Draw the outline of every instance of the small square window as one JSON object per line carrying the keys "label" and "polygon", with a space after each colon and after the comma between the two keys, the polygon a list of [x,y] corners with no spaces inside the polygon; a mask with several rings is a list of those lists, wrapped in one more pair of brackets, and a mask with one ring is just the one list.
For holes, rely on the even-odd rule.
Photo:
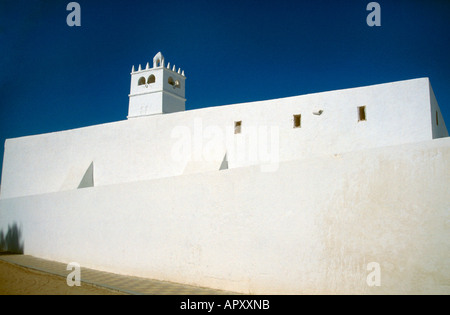
{"label": "small square window", "polygon": [[234,124],[234,133],[236,134],[240,134],[241,132],[242,121],[236,121]]}
{"label": "small square window", "polygon": [[293,115],[294,119],[293,118],[294,123],[293,124],[293,128],[301,128],[301,114],[297,114],[299,115]]}
{"label": "small square window", "polygon": [[366,121],[366,113],[365,106],[362,106],[358,107],[358,117],[359,117],[358,121]]}

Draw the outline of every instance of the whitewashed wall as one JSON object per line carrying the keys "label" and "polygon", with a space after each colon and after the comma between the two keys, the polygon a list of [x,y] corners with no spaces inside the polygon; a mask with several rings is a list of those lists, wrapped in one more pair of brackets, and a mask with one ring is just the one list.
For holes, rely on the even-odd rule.
{"label": "whitewashed wall", "polygon": [[[26,254],[67,263],[74,261],[85,267],[120,273],[254,294],[348,293],[365,294],[450,294],[450,226],[450,138],[445,138],[413,144],[388,147],[281,163],[276,172],[263,172],[256,166],[145,181],[0,200],[0,231],[6,232],[9,226],[18,225]],[[369,287],[365,281],[370,272],[366,269],[369,262],[378,262],[381,268],[381,287]]]}
{"label": "whitewashed wall", "polygon": [[[94,186],[99,186],[216,170],[220,168],[225,157],[230,168],[269,163],[267,170],[276,170],[278,162],[384,146],[428,140],[432,139],[435,128],[430,117],[430,86],[427,78],[266,101],[201,109],[164,115],[157,115],[67,131],[6,140],[0,199],[68,190],[77,188],[92,161]],[[357,106],[366,106],[367,121],[358,122]],[[301,128],[293,129],[293,114],[302,114]],[[242,121],[242,134],[234,135],[234,121]],[[436,136],[447,131],[442,123]],[[321,116],[312,113],[323,109]],[[433,107],[439,111],[437,102],[433,102]],[[189,151],[182,144],[188,141]]]}

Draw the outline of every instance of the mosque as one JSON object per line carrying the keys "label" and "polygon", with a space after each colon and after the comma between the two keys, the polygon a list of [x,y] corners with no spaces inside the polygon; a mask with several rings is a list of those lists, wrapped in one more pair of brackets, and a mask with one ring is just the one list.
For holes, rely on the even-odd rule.
{"label": "mosque", "polygon": [[[185,111],[187,79],[184,70],[168,63],[159,52],[146,66],[132,66],[128,116],[121,121],[64,131],[6,140],[0,195],[0,229],[4,234],[12,224],[20,228],[23,253],[61,262],[76,262],[87,268],[250,294],[395,294],[450,293],[449,241],[450,179],[450,142],[447,129],[429,79],[424,78],[276,99]],[[372,286],[368,279],[371,263],[377,264],[381,281]]]}

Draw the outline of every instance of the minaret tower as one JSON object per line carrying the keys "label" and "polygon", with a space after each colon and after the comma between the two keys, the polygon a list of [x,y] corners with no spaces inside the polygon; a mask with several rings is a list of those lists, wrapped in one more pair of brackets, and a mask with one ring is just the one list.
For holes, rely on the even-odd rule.
{"label": "minaret tower", "polygon": [[171,70],[170,63],[166,64],[163,56],[160,51],[153,59],[153,65],[151,68],[148,62],[143,69],[140,64],[136,71],[134,65],[131,74],[131,85],[129,97],[129,104],[128,119],[143,116],[176,112],[185,110],[185,77],[184,72],[180,68],[176,69],[174,64]]}

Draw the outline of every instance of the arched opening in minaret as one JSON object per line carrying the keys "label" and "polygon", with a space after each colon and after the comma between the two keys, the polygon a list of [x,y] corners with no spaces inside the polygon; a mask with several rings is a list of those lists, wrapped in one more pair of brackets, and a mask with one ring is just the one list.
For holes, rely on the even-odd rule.
{"label": "arched opening in minaret", "polygon": [[150,75],[148,78],[147,82],[148,84],[155,83],[156,80],[154,75]]}
{"label": "arched opening in minaret", "polygon": [[160,67],[161,63],[160,59],[157,59],[155,65],[157,66],[155,67]]}
{"label": "arched opening in minaret", "polygon": [[173,78],[171,77],[168,78],[168,83],[173,86],[175,85],[175,82]]}
{"label": "arched opening in minaret", "polygon": [[146,84],[146,80],[145,77],[141,77],[138,82],[138,86],[145,85]]}

